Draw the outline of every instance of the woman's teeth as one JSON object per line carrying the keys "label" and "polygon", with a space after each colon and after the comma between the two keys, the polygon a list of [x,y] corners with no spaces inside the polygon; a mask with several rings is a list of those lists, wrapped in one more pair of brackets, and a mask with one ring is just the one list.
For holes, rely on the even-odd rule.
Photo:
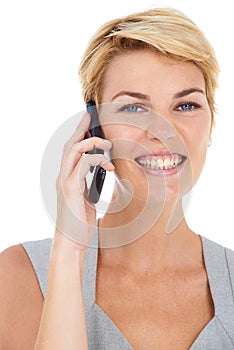
{"label": "woman's teeth", "polygon": [[163,157],[154,157],[137,159],[137,161],[141,166],[152,169],[158,169],[162,170],[171,169],[176,167],[180,164],[182,163],[183,159],[181,156],[175,155],[177,156]]}

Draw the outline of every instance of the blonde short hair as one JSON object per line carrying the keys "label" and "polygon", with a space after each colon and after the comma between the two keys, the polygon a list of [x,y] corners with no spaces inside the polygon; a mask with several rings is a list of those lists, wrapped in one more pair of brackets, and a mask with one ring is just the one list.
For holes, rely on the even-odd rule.
{"label": "blonde short hair", "polygon": [[217,85],[219,66],[213,49],[202,31],[191,20],[178,10],[171,8],[157,8],[110,21],[100,27],[89,43],[80,65],[79,74],[83,91],[84,101],[95,100],[96,103],[100,103],[103,80],[106,69],[112,58],[119,54],[128,52],[132,50],[149,49],[157,52],[165,56],[182,61],[191,61],[199,68],[203,75],[206,86],[206,95],[210,107],[213,123],[215,110],[215,92]]}

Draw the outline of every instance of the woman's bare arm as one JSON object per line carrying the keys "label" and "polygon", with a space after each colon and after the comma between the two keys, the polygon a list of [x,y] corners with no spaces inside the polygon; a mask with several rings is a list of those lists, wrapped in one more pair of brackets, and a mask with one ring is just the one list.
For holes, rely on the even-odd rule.
{"label": "woman's bare arm", "polygon": [[69,240],[57,231],[55,238],[50,261],[49,279],[47,291],[45,299],[39,331],[36,343],[35,350],[45,350],[50,349],[63,350],[67,349],[72,350],[82,349],[83,350],[88,349],[88,344],[86,330],[85,314],[84,309],[82,291],[82,282],[83,268],[85,253],[77,249],[77,245]]}
{"label": "woman's bare arm", "polygon": [[101,165],[106,170],[113,170],[115,166],[102,154],[86,154],[95,148],[100,148],[104,151],[111,148],[111,142],[97,137],[85,138],[90,122],[90,115],[85,115],[73,136],[65,146],[60,172],[57,182],[57,215],[56,230],[51,254],[48,285],[43,310],[39,331],[36,343],[35,350],[49,350],[53,349],[60,350],[84,350],[88,349],[88,342],[86,330],[86,324],[82,290],[82,280],[85,256],[89,243],[92,238],[96,222],[96,215],[95,206],[87,200],[86,185],[85,178],[89,171],[91,166]]}
{"label": "woman's bare arm", "polygon": [[95,207],[86,200],[86,191],[85,178],[91,166],[100,165],[107,170],[113,170],[114,166],[101,154],[90,155],[86,153],[96,147],[105,150],[111,149],[111,142],[97,137],[84,139],[91,119],[87,114],[81,122],[73,136],[65,146],[61,168],[57,183],[58,210],[55,235],[51,252],[48,285],[43,307],[43,299],[34,270],[22,246],[13,247],[1,254],[0,261],[0,349],[9,350],[49,350],[53,349],[60,350],[83,350],[88,349],[88,345],[82,289],[82,279],[85,255],[94,231],[96,216]]}

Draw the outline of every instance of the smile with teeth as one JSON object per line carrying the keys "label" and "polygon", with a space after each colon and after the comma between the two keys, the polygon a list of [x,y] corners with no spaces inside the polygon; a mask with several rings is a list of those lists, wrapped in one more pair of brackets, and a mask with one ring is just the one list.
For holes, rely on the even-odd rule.
{"label": "smile with teeth", "polygon": [[150,169],[163,170],[171,169],[175,168],[182,163],[185,159],[186,158],[178,154],[169,154],[171,155],[161,156],[146,156],[139,158],[136,159],[137,163],[142,166]]}

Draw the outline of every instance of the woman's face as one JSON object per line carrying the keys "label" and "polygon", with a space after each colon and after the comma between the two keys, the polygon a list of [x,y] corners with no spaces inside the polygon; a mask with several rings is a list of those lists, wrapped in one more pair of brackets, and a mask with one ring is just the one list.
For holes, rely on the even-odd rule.
{"label": "woman's face", "polygon": [[101,102],[105,107],[100,115],[101,124],[106,138],[112,140],[113,146],[111,156],[116,168],[116,172],[119,179],[126,179],[130,182],[136,196],[143,198],[150,195],[160,198],[159,189],[167,199],[175,198],[179,194],[184,195],[197,180],[201,172],[205,160],[207,147],[209,140],[211,125],[211,114],[206,96],[205,82],[202,74],[193,62],[181,62],[163,57],[156,53],[148,50],[139,50],[116,56],[109,64],[104,77]]}

